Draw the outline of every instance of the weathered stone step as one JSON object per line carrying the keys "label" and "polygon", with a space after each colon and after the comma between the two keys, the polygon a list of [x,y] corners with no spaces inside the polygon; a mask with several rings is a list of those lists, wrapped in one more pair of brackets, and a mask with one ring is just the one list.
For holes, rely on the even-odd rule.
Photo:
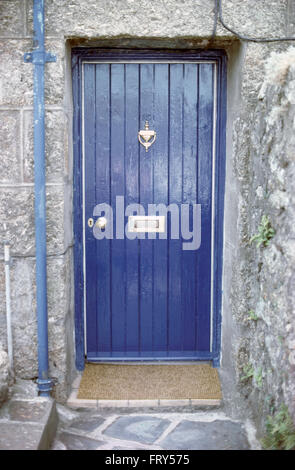
{"label": "weathered stone step", "polygon": [[45,450],[49,449],[55,436],[57,427],[58,419],[56,408],[55,400],[51,398],[36,397],[32,399],[16,398],[9,401],[1,408],[0,421],[0,450]]}

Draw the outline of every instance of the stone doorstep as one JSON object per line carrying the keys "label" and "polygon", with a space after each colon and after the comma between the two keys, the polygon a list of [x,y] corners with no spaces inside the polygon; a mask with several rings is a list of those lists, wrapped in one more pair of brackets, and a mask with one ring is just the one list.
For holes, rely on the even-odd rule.
{"label": "stone doorstep", "polygon": [[51,444],[55,436],[57,427],[58,419],[55,400],[51,398],[42,398],[38,397],[33,399],[11,399],[6,405],[6,415],[0,418],[0,450],[46,450],[50,449]]}
{"label": "stone doorstep", "polygon": [[189,407],[194,406],[202,408],[203,407],[219,407],[221,404],[221,400],[217,399],[187,399],[171,400],[167,399],[147,400],[106,400],[84,399],[78,399],[77,396],[82,375],[79,375],[74,381],[72,385],[72,391],[67,401],[67,406],[74,408],[93,408],[97,409],[114,407],[115,408],[151,407],[180,407],[187,406]]}

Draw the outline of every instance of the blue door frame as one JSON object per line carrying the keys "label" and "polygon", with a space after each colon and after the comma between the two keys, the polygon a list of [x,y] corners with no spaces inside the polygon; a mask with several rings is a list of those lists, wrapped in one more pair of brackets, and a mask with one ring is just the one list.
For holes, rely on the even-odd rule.
{"label": "blue door frame", "polygon": [[[88,62],[114,62],[127,63],[139,61],[150,62],[160,61],[177,62],[214,61],[217,70],[215,87],[216,97],[215,161],[212,193],[214,200],[214,231],[213,244],[211,253],[213,265],[211,272],[212,294],[212,311],[213,315],[211,327],[212,342],[210,351],[198,351],[197,355],[190,359],[195,360],[211,360],[214,366],[218,366],[220,359],[221,315],[223,231],[223,217],[225,170],[225,136],[226,114],[226,54],[220,50],[196,51],[181,51],[121,50],[82,48],[72,50],[72,65],[74,112],[73,130],[74,160],[74,248],[75,307],[76,366],[78,370],[84,370],[85,356],[84,285],[84,239],[83,230],[85,214],[83,208],[84,201],[83,197],[82,138],[82,66]],[[136,360],[144,360],[144,357],[137,357]]]}

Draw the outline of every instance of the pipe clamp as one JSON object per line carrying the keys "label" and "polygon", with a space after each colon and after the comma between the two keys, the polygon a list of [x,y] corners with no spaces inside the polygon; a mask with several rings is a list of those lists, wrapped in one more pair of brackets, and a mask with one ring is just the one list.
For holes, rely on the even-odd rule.
{"label": "pipe clamp", "polygon": [[37,379],[36,382],[38,386],[38,389],[41,394],[45,392],[50,392],[53,388],[54,384],[54,380],[50,379]]}
{"label": "pipe clamp", "polygon": [[57,59],[55,55],[49,52],[34,50],[36,51],[29,52],[24,54],[24,62],[29,63],[31,63],[39,65],[43,65],[47,62],[56,62]]}

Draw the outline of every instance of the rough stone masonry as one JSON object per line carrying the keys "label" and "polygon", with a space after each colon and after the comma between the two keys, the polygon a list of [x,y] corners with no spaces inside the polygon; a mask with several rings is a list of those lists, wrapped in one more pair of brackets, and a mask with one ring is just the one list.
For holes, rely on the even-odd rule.
{"label": "rough stone masonry", "polygon": [[[224,247],[221,375],[225,407],[232,416],[252,416],[262,428],[267,413],[284,401],[295,420],[294,384],[295,380],[294,283],[294,192],[291,187],[294,176],[294,96],[295,90],[294,48],[290,42],[262,43],[242,42],[218,23],[214,41],[212,35],[214,24],[214,1],[188,0],[73,0],[46,0],[46,49],[57,55],[57,62],[46,65],[45,89],[46,103],[47,235],[50,376],[56,378],[55,396],[60,403],[66,400],[72,380],[75,375],[74,326],[72,195],[73,189],[72,136],[72,106],[70,52],[72,46],[146,47],[179,49],[208,48],[224,48],[228,56],[228,102]],[[0,339],[6,351],[5,283],[2,245],[5,239],[10,242],[12,256],[11,273],[13,332],[15,373],[18,378],[31,379],[37,377],[37,356],[35,278],[32,114],[33,104],[32,65],[24,63],[22,55],[32,49],[32,0],[0,0],[0,314]],[[223,18],[230,27],[248,36],[275,37],[295,34],[294,1],[223,0]],[[269,216],[275,235],[268,246],[258,248],[249,240],[257,231],[263,214]],[[254,372],[247,380],[243,379],[247,367]]]}

